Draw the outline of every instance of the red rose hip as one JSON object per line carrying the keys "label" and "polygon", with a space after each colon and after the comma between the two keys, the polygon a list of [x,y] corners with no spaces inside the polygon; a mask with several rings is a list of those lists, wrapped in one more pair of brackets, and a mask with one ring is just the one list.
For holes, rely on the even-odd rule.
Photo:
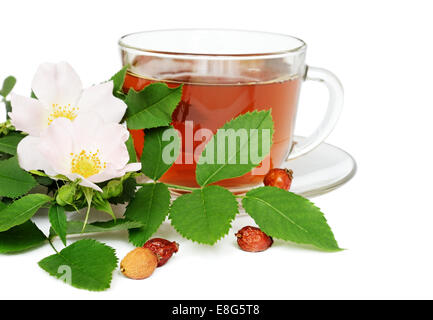
{"label": "red rose hip", "polygon": [[265,186],[272,186],[277,187],[284,190],[289,190],[293,179],[293,171],[288,169],[284,169],[274,168],[269,171],[264,178],[264,182],[263,180]]}
{"label": "red rose hip", "polygon": [[158,259],[158,263],[157,267],[160,267],[167,263],[167,262],[171,257],[174,253],[178,252],[179,245],[175,242],[172,242],[168,240],[160,238],[154,238],[149,240],[144,244],[143,248],[147,248],[151,250],[157,257]]}
{"label": "red rose hip", "polygon": [[246,226],[239,230],[235,235],[237,237],[237,241],[240,248],[245,251],[252,252],[258,252],[263,251],[269,248],[273,243],[273,239],[258,228],[251,226]]}

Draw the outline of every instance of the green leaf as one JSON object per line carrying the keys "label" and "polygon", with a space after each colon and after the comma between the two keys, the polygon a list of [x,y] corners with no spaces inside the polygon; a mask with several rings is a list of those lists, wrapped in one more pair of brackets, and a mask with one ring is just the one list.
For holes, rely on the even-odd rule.
{"label": "green leaf", "polygon": [[67,220],[65,210],[64,208],[58,205],[55,204],[50,207],[49,212],[49,218],[51,225],[51,227],[56,233],[60,238],[65,246],[66,246],[66,240]]}
{"label": "green leaf", "polygon": [[181,196],[174,201],[170,210],[170,217],[173,227],[184,237],[197,242],[212,245],[228,233],[231,226],[231,222],[235,217],[238,212],[238,204],[234,195],[226,189],[219,186],[208,186],[201,189],[196,190],[189,194],[185,194]]}
{"label": "green leaf", "polygon": [[[273,123],[270,110],[248,113],[241,115],[227,123],[215,134],[206,146],[196,167],[196,177],[198,184],[202,186],[222,180],[241,176],[249,172],[258,165],[269,153],[272,142],[273,128]],[[252,154],[252,150],[257,151]],[[235,136],[239,134],[238,138]]]}
{"label": "green leaf", "polygon": [[142,91],[138,92],[133,89],[130,89],[126,98],[125,101],[128,107],[126,112],[127,118],[127,124],[129,129],[147,129],[164,126],[168,126],[172,120],[172,114],[181,99],[182,91],[182,86],[174,88],[169,88],[166,84],[160,83],[153,83],[143,89]]}
{"label": "green leaf", "polygon": [[24,137],[23,135],[19,134],[10,134],[8,135],[0,138],[0,152],[3,152],[15,156],[17,153],[17,147],[19,143]]}
{"label": "green leaf", "polygon": [[32,248],[42,245],[47,239],[45,236],[33,222],[29,220],[23,224],[17,226],[12,228],[5,232],[0,232],[0,253],[20,252]]}
{"label": "green leaf", "polygon": [[44,172],[37,170],[31,170],[27,171],[34,175],[36,176],[43,177],[47,177],[49,176],[44,173]]}
{"label": "green leaf", "polygon": [[52,178],[41,176],[36,176],[34,177],[38,184],[43,186],[47,187],[51,186],[54,182],[55,180],[50,179]]}
{"label": "green leaf", "polygon": [[31,218],[43,205],[52,200],[52,198],[46,195],[42,194],[30,194],[19,199],[0,211],[0,232],[6,231],[15,226],[22,224]]}
{"label": "green leaf", "polygon": [[16,79],[12,76],[8,76],[3,82],[2,88],[0,91],[0,96],[7,97],[9,94],[13,89],[16,83]]}
{"label": "green leaf", "polygon": [[120,71],[119,70],[116,74],[112,76],[110,80],[114,81],[113,82],[113,95],[118,97],[118,93],[121,92],[122,92],[123,88],[124,81],[126,76],[129,65],[126,65],[128,66],[124,66]]}
{"label": "green leaf", "polygon": [[77,288],[93,291],[102,291],[109,288],[112,280],[112,274],[117,265],[118,261],[114,249],[104,244],[94,240],[89,239],[85,239],[76,242],[64,249],[60,252],[44,259],[39,262],[39,266],[53,276]]}
{"label": "green leaf", "polygon": [[[98,199],[95,201],[93,201],[92,206],[94,208],[97,210],[107,213],[115,220],[116,220],[116,218],[112,209],[111,205],[107,199]],[[100,193],[97,194],[100,195]]]}
{"label": "green leaf", "polygon": [[141,222],[143,226],[139,228],[129,230],[129,240],[136,246],[142,246],[158,229],[168,214],[170,202],[170,194],[166,185],[160,183],[152,184],[145,184],[136,194],[135,198],[131,201],[126,210],[125,217],[129,220]]}
{"label": "green leaf", "polygon": [[126,146],[128,151],[129,157],[129,163],[133,163],[137,162],[137,156],[133,140],[133,139],[131,134],[126,142]]}
{"label": "green leaf", "polygon": [[[135,221],[131,221],[124,219],[115,219],[117,220],[112,220],[104,222],[97,222],[86,225],[83,232],[83,222],[79,221],[67,221],[67,229],[66,233],[69,235],[75,234],[90,233],[94,233],[107,232],[127,230],[133,228],[138,228],[144,225],[140,222]],[[55,232],[54,230],[50,230],[50,237],[53,237]]]}
{"label": "green leaf", "polygon": [[25,194],[38,184],[31,175],[20,168],[17,159],[14,157],[7,160],[0,161],[0,196],[3,196],[11,198],[16,198]]}
{"label": "green leaf", "polygon": [[176,160],[180,151],[181,140],[176,130],[171,126],[169,127],[164,127],[148,130],[146,130],[143,152],[141,159],[142,167],[142,172],[148,177],[156,181],[167,171]]}
{"label": "green leaf", "polygon": [[338,245],[330,228],[322,212],[307,199],[293,193],[274,187],[261,187],[248,192],[242,202],[243,206],[247,213],[251,216],[264,232],[273,237],[302,244],[311,244],[319,248],[329,251],[337,251],[341,250]]}

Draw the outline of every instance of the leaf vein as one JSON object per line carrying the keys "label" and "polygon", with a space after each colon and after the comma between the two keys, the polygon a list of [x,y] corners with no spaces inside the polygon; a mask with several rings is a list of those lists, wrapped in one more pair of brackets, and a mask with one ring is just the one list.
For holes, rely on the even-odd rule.
{"label": "leaf vein", "polygon": [[309,233],[309,231],[304,228],[288,217],[282,212],[278,209],[273,206],[269,203],[260,198],[249,196],[245,196],[245,198],[249,198],[261,202],[269,207],[279,214],[284,218],[297,227],[301,230],[306,233]]}
{"label": "leaf vein", "polygon": [[[223,164],[216,169],[215,172],[208,177],[203,184],[203,185],[207,185],[210,180],[218,173],[224,168],[227,166],[231,159],[232,161],[233,157],[230,157],[230,154],[227,163]],[[237,156],[241,151],[246,143],[247,145],[249,141],[249,139],[248,138],[248,142],[241,145],[234,155],[235,158],[237,158]],[[260,128],[264,121],[266,117],[266,114],[261,120],[259,125],[258,128]]]}

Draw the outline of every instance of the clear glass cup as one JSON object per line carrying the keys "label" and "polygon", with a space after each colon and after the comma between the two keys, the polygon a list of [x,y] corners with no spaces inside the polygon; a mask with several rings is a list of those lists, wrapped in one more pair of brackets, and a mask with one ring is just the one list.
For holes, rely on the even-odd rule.
{"label": "clear glass cup", "polygon": [[[204,127],[214,133],[228,121],[239,115],[249,111],[271,109],[274,122],[274,136],[270,156],[266,158],[261,167],[241,177],[224,180],[217,183],[236,191],[243,191],[262,183],[263,177],[270,168],[282,166],[285,161],[302,156],[317,147],[330,133],[336,124],[343,105],[343,88],[334,74],[323,69],[305,65],[306,46],[305,42],[297,38],[286,35],[271,33],[235,30],[203,29],[184,29],[148,31],[130,34],[121,38],[119,42],[123,65],[130,65],[124,86],[125,90],[132,88],[139,90],[154,82],[164,82],[172,87],[184,84],[182,100],[173,114],[173,126],[182,133],[182,151],[178,160],[160,180],[167,183],[191,187],[196,187],[195,174],[196,163],[191,153],[202,143],[193,139],[196,132]],[[317,81],[324,84],[329,92],[329,101],[323,120],[314,132],[300,143],[293,143],[293,139],[300,88],[303,81]],[[137,153],[141,155],[144,133],[140,131],[132,131]]]}

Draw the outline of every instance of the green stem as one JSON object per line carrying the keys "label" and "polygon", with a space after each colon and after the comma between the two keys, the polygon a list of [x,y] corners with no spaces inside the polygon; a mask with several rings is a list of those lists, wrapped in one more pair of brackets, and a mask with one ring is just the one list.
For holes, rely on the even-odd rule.
{"label": "green stem", "polygon": [[201,188],[197,188],[182,186],[171,184],[165,184],[166,186],[170,188],[179,190],[190,191],[192,192],[200,189]]}
{"label": "green stem", "polygon": [[83,233],[87,224],[89,216],[90,210],[94,192],[93,189],[85,187],[84,189],[83,187],[83,191],[88,207],[87,205],[87,210],[85,219],[82,230],[81,232]]}
{"label": "green stem", "polygon": [[83,224],[83,229],[82,227],[81,233],[83,233],[88,222],[89,215],[91,207],[91,206],[92,205],[88,204],[86,215],[85,220]]}
{"label": "green stem", "polygon": [[47,239],[50,245],[54,251],[58,254],[59,253],[55,247],[54,246],[50,238],[47,237]]}
{"label": "green stem", "polygon": [[[194,191],[198,190],[201,188],[197,188],[182,186],[171,184],[169,184],[163,183],[169,188],[180,190],[191,191],[191,192]],[[147,184],[139,184],[139,186],[143,186]]]}

